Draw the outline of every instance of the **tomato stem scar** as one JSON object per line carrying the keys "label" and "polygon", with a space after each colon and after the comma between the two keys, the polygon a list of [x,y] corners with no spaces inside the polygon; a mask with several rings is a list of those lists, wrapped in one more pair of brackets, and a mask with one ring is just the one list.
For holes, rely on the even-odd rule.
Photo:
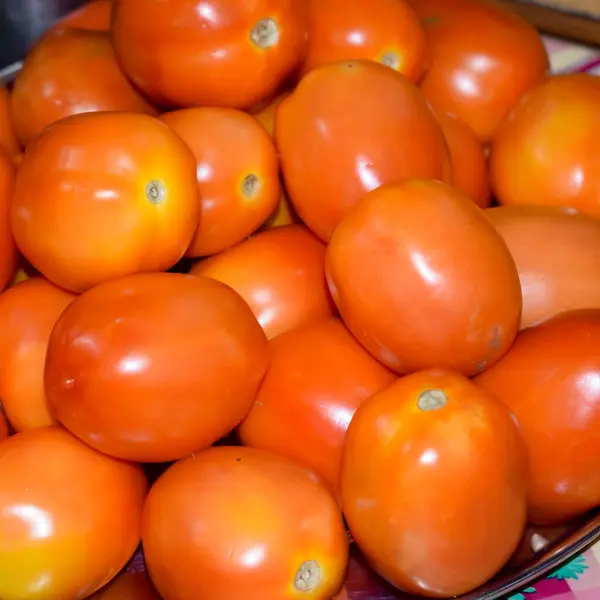
{"label": "tomato stem scar", "polygon": [[242,189],[243,193],[247,198],[251,198],[255,196],[260,188],[260,182],[259,178],[255,175],[251,173],[244,178],[242,185]]}
{"label": "tomato stem scar", "polygon": [[321,578],[321,573],[319,564],[314,560],[310,560],[303,563],[298,570],[295,577],[294,586],[300,591],[309,592],[315,589],[320,582]]}
{"label": "tomato stem scar", "polygon": [[152,180],[146,184],[145,192],[147,198],[150,202],[154,204],[158,204],[162,201],[164,197],[165,189],[162,183],[156,180]]}
{"label": "tomato stem scar", "polygon": [[448,398],[444,391],[439,389],[433,389],[431,390],[426,390],[420,394],[417,403],[418,408],[423,411],[430,411],[437,410],[445,406],[448,402]]}
{"label": "tomato stem scar", "polygon": [[269,17],[260,20],[252,29],[250,33],[250,40],[257,46],[264,49],[268,48],[276,44],[279,40],[279,29],[274,18]]}

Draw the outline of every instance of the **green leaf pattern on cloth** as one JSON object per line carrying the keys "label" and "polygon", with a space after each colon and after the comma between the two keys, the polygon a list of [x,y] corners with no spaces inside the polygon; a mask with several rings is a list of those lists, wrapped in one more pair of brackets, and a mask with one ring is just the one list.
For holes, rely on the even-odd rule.
{"label": "green leaf pattern on cloth", "polygon": [[568,579],[579,580],[579,576],[583,574],[586,569],[588,569],[584,556],[578,556],[573,560],[549,575],[548,578],[554,578],[560,580]]}

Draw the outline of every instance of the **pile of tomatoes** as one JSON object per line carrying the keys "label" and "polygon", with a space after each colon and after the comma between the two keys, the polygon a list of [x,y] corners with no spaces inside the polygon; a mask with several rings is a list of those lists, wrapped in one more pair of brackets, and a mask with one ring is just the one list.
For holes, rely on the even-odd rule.
{"label": "pile of tomatoes", "polygon": [[[0,513],[0,596],[1,600],[159,599],[263,600],[347,598],[344,584],[351,538],[375,572],[393,585],[412,594],[443,598],[469,592],[493,578],[511,558],[528,524],[562,524],[600,506],[600,81],[586,74],[551,76],[540,34],[519,17],[486,0],[168,0],[96,0],[57,24],[32,48],[12,86],[0,92]],[[122,571],[141,543],[149,575],[136,568]]]}

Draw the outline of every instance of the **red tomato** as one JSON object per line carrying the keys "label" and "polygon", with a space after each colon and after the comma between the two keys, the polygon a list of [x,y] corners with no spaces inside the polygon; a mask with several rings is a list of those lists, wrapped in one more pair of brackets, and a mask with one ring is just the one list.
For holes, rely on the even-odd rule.
{"label": "red tomato", "polygon": [[171,273],[135,275],[99,285],[78,297],[65,311],[54,328],[49,341],[45,374],[46,393],[59,421],[88,444],[108,454],[142,462],[164,462],[177,459],[213,443],[236,427],[249,410],[268,363],[268,345],[265,336],[246,303],[227,286],[207,278]]}
{"label": "red tomato", "polygon": [[0,588],[2,600],[19,600],[26,598],[33,600],[79,600],[85,598],[112,579],[128,561],[140,542],[142,510],[148,485],[141,467],[111,458],[93,450],[59,427],[44,427],[14,435],[0,445]]}
{"label": "red tomato", "polygon": [[367,192],[387,182],[408,177],[418,177],[450,180],[450,163],[446,143],[439,123],[414,84],[393,70],[373,62],[364,60],[335,63],[314,70],[302,79],[295,91],[282,101],[276,114],[275,135],[287,190],[294,206],[302,220],[323,240],[328,240],[343,217]]}
{"label": "red tomato", "polygon": [[522,94],[540,82],[545,76],[549,68],[548,59],[540,34],[520,16],[493,2],[482,0],[412,0],[424,26],[430,53],[430,65],[421,87],[426,98],[436,111],[449,113],[461,119],[484,142],[490,141],[503,118],[518,101]]}
{"label": "red tomato", "polygon": [[190,273],[206,276],[223,282],[239,293],[249,305],[269,338],[297,327],[332,315],[334,309],[325,278],[325,246],[301,225],[290,225],[263,232],[221,254],[196,263]]}
{"label": "red tomato", "polygon": [[466,375],[472,375],[490,366],[508,350],[517,333],[522,305],[518,274],[513,260],[504,242],[481,210],[454,188],[437,181],[408,180],[403,182],[385,185],[367,195],[337,228],[328,248],[326,267],[330,290],[340,312],[350,330],[376,358],[400,374],[438,366],[455,369]]}
{"label": "red tomato", "polygon": [[9,437],[9,430],[8,423],[4,414],[2,411],[2,407],[0,404],[0,443]]}
{"label": "red tomato", "polygon": [[17,139],[10,107],[10,93],[6,87],[0,84],[0,144],[12,155],[18,155],[21,151],[20,145]]}
{"label": "red tomato", "polygon": [[197,228],[199,207],[195,160],[189,148],[168,126],[153,117],[133,113],[98,112],[71,116],[53,124],[28,147],[18,171],[11,207],[11,226],[20,250],[33,266],[54,283],[72,291],[82,291],[107,280],[134,273],[168,270],[184,255]]}
{"label": "red tomato", "polygon": [[392,383],[396,376],[368,354],[337,318],[330,318],[283,334],[270,341],[270,365],[249,413],[237,430],[244,445],[270,450],[306,466],[316,472],[337,495],[342,448],[347,428],[355,411],[368,397]]}
{"label": "red tomato", "polygon": [[404,377],[367,401],[358,409],[349,427],[344,450],[341,479],[342,506],[354,540],[375,570],[394,585],[414,594],[444,598],[466,593],[483,584],[500,570],[517,547],[526,526],[527,460],[526,449],[513,416],[500,402],[464,377],[451,371],[431,370]]}
{"label": "red tomato", "polygon": [[213,600],[284,600],[288,599],[329,600],[340,588],[343,582],[348,556],[348,539],[340,511],[334,499],[312,473],[279,456],[251,448],[237,447],[219,447],[206,450],[171,467],[157,480],[150,493],[143,514],[143,542],[150,575],[161,595],[174,600],[196,600],[201,597]]}
{"label": "red tomato", "polygon": [[11,280],[17,268],[18,254],[10,224],[10,203],[13,202],[12,196],[15,184],[15,165],[8,152],[2,147],[0,147],[0,291],[4,289]]}
{"label": "red tomato", "polygon": [[91,0],[59,21],[56,27],[71,27],[83,29],[109,31],[111,24],[111,14],[113,6],[113,0]]}
{"label": "red tomato", "polygon": [[62,312],[76,296],[55,286],[40,276],[26,280],[0,294],[0,329],[3,333],[0,337],[0,396],[6,415],[16,432],[47,425],[56,423],[48,405],[44,388],[43,378],[47,347],[51,331]]}
{"label": "red tomato", "polygon": [[112,29],[116,52],[124,69],[138,87],[163,106],[218,106],[236,108],[249,108],[275,93],[303,59],[306,40],[306,18],[303,0],[259,0],[243,3],[238,0],[121,0],[115,4]]}
{"label": "red tomato", "polygon": [[563,522],[600,505],[600,473],[598,469],[598,458],[600,451],[600,309],[566,312],[536,327],[528,329],[519,334],[513,347],[503,360],[476,379],[477,384],[495,394],[515,413],[528,446],[531,466],[531,479],[529,497],[529,516],[532,523],[553,524]]}
{"label": "red tomato", "polygon": [[[183,138],[195,155],[200,203],[200,223],[186,255],[195,257],[215,254],[241,242],[260,227],[276,208],[280,196],[279,165],[277,154],[271,138],[261,125],[251,115],[231,109],[206,107],[179,110],[162,115],[161,119]],[[235,151],[232,152],[232,140],[235,140]]]}
{"label": "red tomato", "polygon": [[308,0],[309,18],[309,39],[307,55],[303,67],[304,73],[328,63],[351,59],[370,59],[381,63],[405,75],[416,82],[424,72],[427,51],[424,31],[412,7],[404,0],[376,0],[369,2],[362,0]]}
{"label": "red tomato", "polygon": [[499,203],[510,205],[527,205],[536,204],[566,206],[600,217],[600,155],[598,151],[598,140],[600,136],[600,79],[588,74],[576,74],[552,77],[525,95],[511,113],[494,138],[490,160],[492,184]]}
{"label": "red tomato", "polygon": [[88,598],[90,600],[162,600],[152,584],[149,577],[145,571],[131,571],[127,570],[119,575],[106,586]]}

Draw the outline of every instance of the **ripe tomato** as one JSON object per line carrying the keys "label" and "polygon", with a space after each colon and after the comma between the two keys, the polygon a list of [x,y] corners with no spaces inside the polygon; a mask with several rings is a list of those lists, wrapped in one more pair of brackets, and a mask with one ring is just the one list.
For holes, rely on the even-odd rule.
{"label": "ripe tomato", "polygon": [[303,0],[261,0],[245,3],[234,0],[215,1],[185,0],[119,0],[113,13],[113,36],[117,54],[124,69],[135,83],[159,103],[166,106],[218,106],[236,108],[249,108],[275,93],[303,59],[306,41],[306,18]]}
{"label": "ripe tomato", "polygon": [[[250,115],[233,109],[205,107],[179,110],[162,115],[161,119],[183,138],[195,155],[200,203],[200,223],[186,255],[195,257],[215,254],[242,241],[260,227],[276,208],[280,193],[278,157],[272,139],[260,124]],[[232,140],[235,140],[235,151],[232,151]]]}
{"label": "ripe tomato", "polygon": [[280,105],[276,113],[275,136],[287,190],[294,206],[302,220],[326,242],[342,218],[365,193],[389,181],[408,177],[451,178],[448,151],[440,125],[415,86],[408,79],[388,68],[373,62],[364,60],[335,63],[314,70],[304,77],[296,89]]}
{"label": "ripe tomato", "polygon": [[2,407],[0,404],[0,443],[9,437],[9,430],[8,423],[4,414],[2,411]]}
{"label": "ripe tomato", "polygon": [[142,511],[147,489],[147,483],[142,469],[138,466],[113,459],[90,448],[60,427],[44,427],[14,435],[0,445],[0,596],[5,600],[53,600],[60,599],[79,600],[85,598],[105,584],[118,573],[131,557],[140,541]]}
{"label": "ripe tomato", "polygon": [[598,457],[600,453],[600,387],[598,383],[600,375],[600,309],[565,312],[540,325],[521,332],[512,348],[502,361],[476,379],[477,384],[493,393],[505,403],[516,415],[528,446],[531,466],[531,477],[529,497],[529,518],[533,523],[554,524],[566,521],[600,504],[600,474],[598,470]]}
{"label": "ripe tomato", "polygon": [[236,427],[249,410],[268,363],[268,345],[264,334],[245,302],[227,286],[207,278],[171,273],[135,275],[99,285],[78,297],[61,316],[53,330],[48,347],[45,375],[46,395],[59,421],[88,444],[107,454],[142,462],[164,462],[177,459],[213,443]]}
{"label": "ripe tomato", "polygon": [[459,374],[444,370],[430,370],[404,377],[366,401],[357,411],[348,430],[344,451],[341,478],[342,506],[354,540],[375,570],[394,585],[414,594],[445,598],[469,592],[495,575],[517,547],[526,526],[527,460],[526,448],[513,415],[496,399]]}
{"label": "ripe tomato", "polygon": [[12,287],[0,295],[0,329],[3,333],[0,337],[0,397],[7,416],[16,432],[56,423],[47,403],[43,380],[47,346],[51,331],[59,317],[76,296],[39,277],[34,277]]}
{"label": "ripe tomato", "polygon": [[455,369],[466,375],[472,375],[490,366],[508,350],[517,333],[521,311],[521,292],[517,270],[506,245],[481,210],[454,188],[437,181],[409,180],[385,185],[367,195],[336,229],[327,251],[326,269],[330,289],[339,310],[347,325],[361,343],[380,361],[401,374],[437,366]]}
{"label": "ripe tomato", "polygon": [[306,466],[316,472],[337,496],[342,447],[347,428],[356,409],[366,399],[392,382],[396,377],[368,354],[346,329],[338,318],[331,318],[281,334],[270,342],[271,362],[251,410],[237,430],[244,445],[270,450]]}
{"label": "ripe tomato", "polygon": [[4,289],[11,280],[17,268],[18,254],[10,224],[10,203],[13,202],[12,196],[15,184],[15,165],[8,152],[2,147],[0,147],[0,291]]}
{"label": "ripe tomato", "polygon": [[126,113],[97,112],[71,116],[55,123],[31,144],[24,156],[18,172],[11,207],[11,224],[16,241],[25,258],[48,279],[69,290],[82,291],[104,281],[137,272],[166,270],[175,264],[185,253],[197,227],[199,207],[195,160],[189,148],[167,125],[150,116]]}
{"label": "ripe tomato", "polygon": [[370,59],[381,63],[403,74],[413,81],[417,81],[424,72],[427,51],[424,31],[412,7],[404,0],[375,0],[369,3],[362,0],[308,0],[309,29],[309,38],[307,54],[303,67],[304,73],[328,63],[351,59]]}
{"label": "ripe tomato", "polygon": [[600,135],[600,81],[592,75],[575,74],[551,77],[524,96],[505,121],[495,137],[490,158],[492,184],[499,202],[503,204],[536,204],[568,206],[600,217],[600,155],[598,151],[598,139]]}
{"label": "ripe tomato", "polygon": [[111,24],[111,14],[113,6],[113,0],[93,0],[68,14],[67,16],[60,20],[56,27],[69,27],[82,29],[106,31],[110,30]]}
{"label": "ripe tomato", "polygon": [[289,225],[260,233],[224,253],[196,263],[190,273],[206,276],[223,282],[239,293],[249,305],[269,338],[302,325],[332,315],[334,308],[327,287],[324,270],[325,246],[302,225]]}
{"label": "ripe tomato", "polygon": [[10,93],[6,87],[0,84],[0,144],[12,155],[16,155],[20,154],[21,150],[15,131],[13,120],[10,107]]}
{"label": "ripe tomato", "polygon": [[549,67],[547,54],[539,33],[520,16],[492,2],[477,0],[417,0],[412,2],[423,23],[430,53],[430,66],[420,88],[435,111],[449,113],[461,119],[484,142],[490,141],[503,118],[517,102],[523,93],[537,84],[545,77]]}
{"label": "ripe tomato", "polygon": [[169,468],[154,485],[148,497],[143,516],[143,540],[146,559],[151,577],[161,595],[176,600],[195,600],[201,596],[215,600],[283,600],[287,599],[328,600],[339,590],[343,582],[348,556],[348,540],[340,511],[334,499],[311,472],[279,456],[252,448],[223,446],[206,450]]}
{"label": "ripe tomato", "polygon": [[162,600],[152,584],[149,577],[145,571],[133,571],[127,570],[119,575],[106,586],[88,598],[88,600]]}

